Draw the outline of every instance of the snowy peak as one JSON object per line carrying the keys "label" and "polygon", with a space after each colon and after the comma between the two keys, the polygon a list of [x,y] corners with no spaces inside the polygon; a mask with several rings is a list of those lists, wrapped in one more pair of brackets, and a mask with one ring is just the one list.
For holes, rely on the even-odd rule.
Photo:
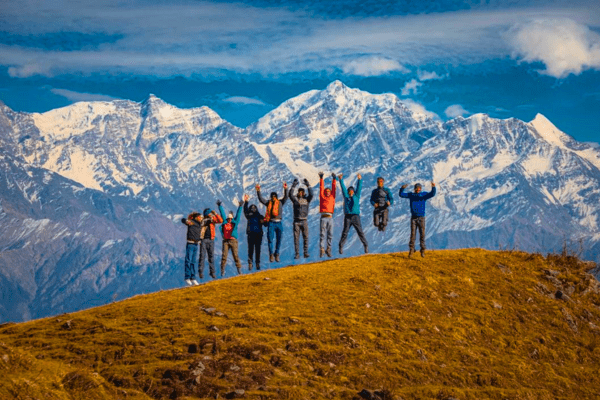
{"label": "snowy peak", "polygon": [[538,113],[534,119],[529,123],[545,141],[559,147],[565,147],[565,144],[568,140],[568,136],[562,132],[551,122],[542,114]]}

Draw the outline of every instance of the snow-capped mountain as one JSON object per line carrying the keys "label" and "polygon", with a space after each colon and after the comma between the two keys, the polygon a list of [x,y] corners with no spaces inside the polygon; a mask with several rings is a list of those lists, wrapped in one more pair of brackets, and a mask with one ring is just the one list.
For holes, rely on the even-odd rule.
{"label": "snow-capped mountain", "polygon": [[[600,261],[600,150],[596,145],[580,143],[558,129],[541,114],[529,123],[515,119],[497,120],[481,114],[444,122],[411,112],[394,94],[374,95],[334,82],[322,91],[312,90],[287,101],[244,130],[233,126],[207,107],[181,110],[151,95],[146,101],[83,102],[41,114],[16,113],[0,103],[0,217],[3,229],[0,235],[0,321],[28,319],[105,303],[119,297],[181,285],[185,229],[178,219],[190,211],[213,207],[218,198],[234,211],[243,193],[254,195],[254,185],[259,182],[266,193],[274,190],[282,194],[282,182],[306,177],[316,190],[319,170],[325,171],[328,185],[330,172],[344,173],[346,185],[355,184],[356,173],[363,174],[362,214],[371,251],[396,251],[408,248],[408,203],[396,197],[402,184],[437,182],[439,194],[430,201],[428,212],[428,242],[431,248],[473,247],[512,248],[544,252],[559,250],[565,241],[582,241],[586,257]],[[383,176],[396,198],[387,232],[383,235],[371,227],[371,209],[368,198],[378,176]],[[283,263],[291,262],[293,247],[291,227],[292,209],[285,205]],[[310,247],[315,259],[318,253],[318,203],[312,202],[310,225]],[[341,196],[338,192],[335,238],[336,246],[341,230]],[[352,232],[344,256],[362,252]],[[246,258],[245,236],[241,235],[241,260]]]}

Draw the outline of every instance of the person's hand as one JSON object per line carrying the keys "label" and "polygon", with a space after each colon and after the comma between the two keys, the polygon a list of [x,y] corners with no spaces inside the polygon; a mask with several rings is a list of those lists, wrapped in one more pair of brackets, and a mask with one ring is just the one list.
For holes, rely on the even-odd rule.
{"label": "person's hand", "polygon": [[437,186],[436,185],[432,180],[431,185],[433,187]]}
{"label": "person's hand", "polygon": [[283,188],[286,189],[287,189],[288,186],[286,182],[283,183]]}
{"label": "person's hand", "polygon": [[388,206],[392,205],[390,203],[390,201],[386,201],[387,206]]}
{"label": "person's hand", "polygon": [[187,219],[185,218],[181,218],[181,222],[187,225],[188,223]]}
{"label": "person's hand", "polygon": [[244,204],[244,200],[243,199],[239,201],[239,206],[243,206]]}
{"label": "person's hand", "polygon": [[360,180],[362,179],[362,177],[360,173],[358,174],[357,175],[357,179]]}
{"label": "person's hand", "polygon": [[222,203],[221,200],[217,200],[216,204],[218,205],[216,206],[221,206]]}
{"label": "person's hand", "polygon": [[296,177],[293,181],[292,186],[293,187],[297,186],[299,183],[298,179]]}
{"label": "person's hand", "polygon": [[403,186],[402,184],[402,189],[405,189],[408,185],[409,184],[404,184]]}
{"label": "person's hand", "polygon": [[305,178],[303,181],[304,185],[307,185],[305,186],[310,187],[309,181]]}
{"label": "person's hand", "polygon": [[256,184],[255,187],[256,191],[260,191],[260,187],[261,188],[259,184]]}
{"label": "person's hand", "polygon": [[338,177],[340,181],[343,177],[343,175],[341,172],[338,176]]}
{"label": "person's hand", "polygon": [[319,172],[318,174],[321,179],[323,178],[324,174],[323,172]]}
{"label": "person's hand", "polygon": [[243,198],[244,202],[247,202],[249,200],[249,196],[248,194],[244,194]]}
{"label": "person's hand", "polygon": [[336,175],[333,171],[331,174],[331,175],[334,180],[336,179]]}

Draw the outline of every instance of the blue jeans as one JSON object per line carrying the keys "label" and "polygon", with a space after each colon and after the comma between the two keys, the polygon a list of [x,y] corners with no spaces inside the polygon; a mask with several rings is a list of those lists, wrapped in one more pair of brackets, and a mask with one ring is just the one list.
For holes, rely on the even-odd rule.
{"label": "blue jeans", "polygon": [[186,248],[185,263],[184,261],[185,279],[189,279],[191,280],[195,279],[195,272],[197,268],[198,258],[198,244],[191,243],[187,243]]}
{"label": "blue jeans", "polygon": [[[281,242],[282,230],[283,232],[282,222],[269,221],[268,226],[268,233],[267,231],[268,239],[268,246],[270,255],[275,254],[279,254]],[[273,252],[274,239],[276,239],[275,250]]]}

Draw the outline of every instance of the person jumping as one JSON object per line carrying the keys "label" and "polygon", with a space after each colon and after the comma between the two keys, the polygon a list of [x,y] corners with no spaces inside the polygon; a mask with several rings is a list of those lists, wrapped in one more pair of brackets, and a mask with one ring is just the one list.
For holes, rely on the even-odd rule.
{"label": "person jumping", "polygon": [[343,248],[347,238],[350,228],[354,227],[364,248],[364,252],[368,254],[368,243],[362,229],[360,217],[360,197],[362,185],[362,179],[361,174],[357,174],[357,187],[356,192],[351,185],[347,190],[343,178],[343,174],[338,175],[344,200],[344,222],[343,229],[339,245],[339,254],[343,254]]}
{"label": "person jumping", "polygon": [[221,265],[220,264],[221,273],[221,277],[223,277],[225,273],[225,268],[229,251],[230,248],[231,250],[238,274],[241,274],[241,265],[238,254],[238,249],[237,230],[241,216],[241,213],[244,202],[240,200],[238,209],[235,218],[231,210],[226,216],[220,200],[218,200],[217,203],[221,218],[226,221],[221,226],[221,231],[223,239]]}
{"label": "person jumping", "polygon": [[384,232],[388,222],[388,214],[389,212],[388,207],[393,204],[393,197],[390,189],[384,186],[384,179],[381,177],[377,177],[377,188],[372,191],[370,201],[371,205],[374,207],[373,218],[373,222],[380,232]]}
{"label": "person jumping", "polygon": [[249,196],[246,194],[244,197],[244,213],[247,220],[247,231],[246,229],[248,245],[248,268],[250,272],[253,267],[253,258],[254,258],[256,269],[260,271],[261,247],[263,236],[263,224],[264,216],[260,214],[256,205],[254,204],[248,205]]}
{"label": "person jumping", "polygon": [[309,258],[308,247],[308,224],[307,220],[309,212],[309,204],[313,198],[312,190],[307,179],[303,180],[304,185],[307,187],[308,195],[305,194],[305,190],[301,188],[298,189],[297,195],[294,195],[294,191],[300,182],[295,178],[289,193],[289,197],[293,204],[293,208],[294,218],[293,222],[294,232],[295,259],[300,259],[299,244],[301,233],[303,237],[304,251],[304,258]]}
{"label": "person jumping", "polygon": [[409,244],[409,258],[415,253],[415,247],[416,231],[419,230],[420,240],[420,252],[422,257],[424,257],[426,248],[425,239],[425,217],[426,201],[436,195],[436,186],[434,182],[431,183],[432,188],[430,192],[422,192],[422,187],[420,183],[414,184],[414,192],[410,193],[403,192],[408,185],[403,185],[399,192],[399,197],[410,199],[411,221],[411,234]]}
{"label": "person jumping", "polygon": [[282,208],[288,197],[287,183],[283,182],[284,194],[283,199],[279,199],[276,192],[272,192],[268,200],[262,197],[260,189],[260,185],[256,185],[257,194],[259,201],[267,207],[265,216],[265,220],[268,224],[267,227],[268,243],[270,259],[270,262],[280,262],[280,250],[283,228],[281,220]]}
{"label": "person jumping", "polygon": [[[320,257],[322,258],[325,253],[328,257],[332,257],[331,251],[331,247],[333,235],[333,217],[335,204],[336,184],[336,177],[335,173],[331,173],[332,179],[331,189],[325,187],[323,177],[323,172],[319,172],[320,180],[320,212],[321,216],[320,223]],[[325,239],[327,246],[325,250],[324,246]]]}

